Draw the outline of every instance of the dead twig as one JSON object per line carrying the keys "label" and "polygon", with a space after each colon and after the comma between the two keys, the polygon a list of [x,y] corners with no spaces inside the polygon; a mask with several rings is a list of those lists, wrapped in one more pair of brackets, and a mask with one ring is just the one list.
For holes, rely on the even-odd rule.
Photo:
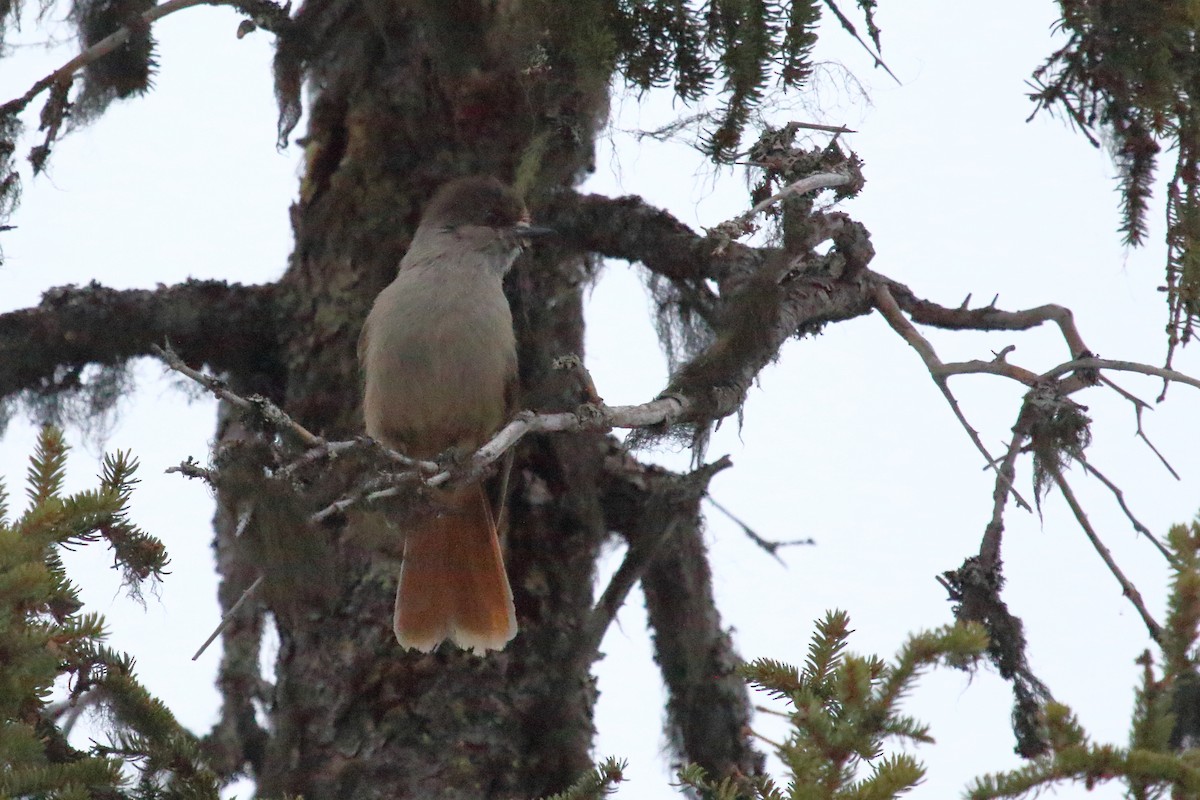
{"label": "dead twig", "polygon": [[1067,372],[1082,370],[1111,370],[1137,373],[1159,377],[1165,380],[1181,383],[1200,389],[1200,380],[1175,370],[1134,362],[1099,358],[1089,356],[1064,363],[1043,374],[1043,378],[1054,378]]}
{"label": "dead twig", "polygon": [[134,35],[161,18],[190,7],[201,5],[226,5],[234,7],[251,17],[257,25],[277,32],[288,20],[290,6],[280,6],[261,0],[245,3],[234,0],[168,0],[163,3],[153,6],[139,16],[135,22],[124,26],[77,54],[64,64],[33,84],[24,94],[0,105],[0,116],[12,115],[23,111],[33,99],[51,87],[68,84],[76,72],[124,46]]}
{"label": "dead twig", "polygon": [[777,552],[780,548],[804,545],[815,545],[815,541],[812,537],[801,540],[773,541],[763,537],[741,519],[713,498],[710,494],[706,494],[705,499],[714,507],[737,525],[748,538],[782,565],[786,565]]}
{"label": "dead twig", "polygon": [[1058,469],[1051,472],[1059,489],[1091,543],[1114,576],[1122,588],[1123,594],[1128,598],[1140,615],[1152,638],[1157,642],[1161,642],[1162,629],[1146,608],[1140,593],[1119,568],[1108,549],[1101,541],[1096,533],[1068,483]]}
{"label": "dead twig", "polygon": [[352,440],[329,442],[325,442],[304,452],[301,456],[280,469],[278,475],[286,478],[301,469],[325,458],[333,459],[358,449],[372,450],[381,454],[388,459],[403,467],[427,474],[436,474],[442,468],[436,462],[416,459],[394,450],[367,436],[359,436]]}
{"label": "dead twig", "polygon": [[[598,404],[585,404],[576,411],[545,414],[520,413],[473,455],[467,477],[475,477],[525,436],[531,433],[575,431],[607,431],[617,428],[635,428],[656,425],[670,425],[682,417],[691,407],[690,401],[683,396],[667,395],[643,404],[628,406],[610,406]],[[432,486],[449,479],[449,473],[440,473],[428,481]]]}
{"label": "dead twig", "polygon": [[[1135,407],[1136,434],[1159,460],[1176,480],[1180,481],[1181,477],[1152,442],[1144,432],[1142,411],[1147,410],[1153,410],[1152,406],[1131,393],[1127,391],[1105,376],[1101,375],[1100,381],[1131,402]],[[1169,385],[1169,380],[1164,379],[1165,385]]]}
{"label": "dead twig", "polygon": [[963,305],[957,308],[948,308],[916,297],[905,287],[881,276],[881,281],[893,294],[898,303],[914,322],[950,330],[1028,330],[1050,321],[1058,326],[1072,357],[1077,358],[1090,353],[1085,344],[1074,321],[1073,313],[1067,308],[1053,303],[1018,311],[1005,311],[996,307],[997,297],[988,306],[971,309]]}
{"label": "dead twig", "polygon": [[1137,533],[1149,539],[1169,563],[1175,563],[1175,559],[1164,545],[1153,535],[1151,531],[1136,518],[1126,503],[1122,490],[1081,455],[1077,455],[1075,460],[1079,462],[1087,472],[1096,478],[1109,489]]}
{"label": "dead twig", "polygon": [[852,179],[849,175],[837,173],[818,173],[793,182],[769,197],[759,202],[748,211],[724,224],[742,228],[756,217],[777,203],[790,196],[802,194],[819,189],[834,188],[850,183]]}
{"label": "dead twig", "polygon": [[[68,82],[77,71],[116,50],[128,42],[135,32],[133,25],[126,25],[81,52],[60,67],[36,82],[22,95],[7,102],[0,107],[0,116],[12,114],[22,111],[33,99],[50,87]],[[206,4],[213,4],[212,0],[167,0],[169,1],[152,7],[139,16],[141,25],[148,25],[163,17],[189,7]]]}
{"label": "dead twig", "polygon": [[227,401],[238,408],[258,415],[278,430],[291,430],[303,444],[309,447],[319,447],[325,444],[324,439],[313,434],[290,417],[271,401],[260,396],[243,397],[229,390],[221,379],[203,373],[189,367],[168,345],[164,347],[152,345],[151,349],[172,369],[190,378],[207,389],[220,399]]}
{"label": "dead twig", "polygon": [[258,589],[265,578],[261,574],[242,594],[239,598],[223,617],[219,624],[192,657],[191,661],[196,661],[231,622],[233,617],[240,608]]}
{"label": "dead twig", "polygon": [[[309,449],[278,471],[281,477],[287,477],[303,467],[325,458],[333,458],[357,448],[375,449],[391,460],[405,467],[429,474],[438,473],[441,468],[436,462],[415,459],[386,447],[367,437],[359,437],[353,440],[330,442],[313,434],[269,400],[260,396],[243,397],[229,389],[221,379],[190,367],[168,346],[164,347],[152,346],[152,350],[161,357],[168,367],[184,375],[235,407],[255,414],[278,431],[290,431]],[[199,467],[192,458],[175,467],[167,468],[168,473],[176,472],[189,477],[202,478],[211,483],[216,473]]]}
{"label": "dead twig", "polygon": [[831,10],[842,26],[874,60],[876,66],[880,67],[899,85],[903,85],[899,79],[890,69],[884,61],[879,53],[875,52],[872,48],[861,36],[851,21],[844,14],[833,0],[825,0],[825,5]]}
{"label": "dead twig", "polygon": [[757,230],[753,223],[753,219],[776,203],[792,195],[802,194],[819,189],[833,188],[851,183],[854,179],[847,174],[829,172],[812,175],[793,182],[774,194],[758,203],[746,212],[706,230],[707,235],[715,242],[714,253],[722,253],[736,240]]}
{"label": "dead twig", "polygon": [[[338,500],[313,515],[310,521],[319,522],[360,502],[370,502],[399,494],[399,484],[421,479],[429,487],[437,487],[452,481],[466,483],[480,478],[492,465],[526,435],[539,432],[596,431],[672,424],[687,412],[692,403],[682,396],[667,395],[643,404],[630,406],[608,406],[601,403],[583,404],[577,411],[545,414],[520,413],[470,457],[463,469],[447,469],[435,462],[415,459],[385,447],[365,437],[342,442],[329,442],[313,434],[268,400],[257,396],[245,398],[232,391],[219,379],[191,368],[170,348],[154,346],[154,350],[170,368],[188,377],[237,408],[257,415],[276,430],[289,431],[309,449],[282,468],[279,475],[286,476],[323,458],[332,458],[358,447],[376,448],[388,458],[407,469],[389,477],[395,485],[379,488],[377,483],[356,494]],[[190,460],[168,470],[214,482],[216,475],[212,470],[205,470]],[[578,372],[586,372],[580,364],[571,368]]]}
{"label": "dead twig", "polygon": [[[918,353],[959,422],[989,467],[995,469],[996,460],[984,445],[978,432],[970,425],[956,398],[949,388],[946,377],[951,374],[962,374],[972,371],[994,372],[1008,376],[1025,383],[1027,379],[1036,382],[1037,376],[1007,363],[1003,358],[1007,351],[1003,351],[994,362],[970,362],[981,365],[980,369],[970,370],[965,369],[950,371],[937,355],[931,343],[917,331],[904,315],[888,287],[881,284],[875,288],[874,294],[876,306],[892,328]],[[1009,481],[1006,485],[1023,508],[1031,512],[1031,507]],[[1004,369],[992,370],[987,364],[999,365]],[[997,469],[998,479],[1004,479],[1003,473]]]}
{"label": "dead twig", "polygon": [[[685,413],[691,404],[685,397],[665,396],[641,405],[627,406],[583,405],[575,412],[540,414],[521,412],[469,458],[464,469],[442,469],[427,477],[408,472],[399,473],[394,477],[404,482],[421,477],[424,484],[431,487],[443,486],[448,483],[467,483],[478,479],[502,456],[524,437],[532,433],[575,431],[609,431],[615,428],[634,428],[660,424],[669,425]],[[398,485],[342,498],[317,512],[309,519],[313,522],[321,522],[361,502],[368,503],[395,496],[402,490]]]}
{"label": "dead twig", "polygon": [[203,480],[211,486],[215,486],[216,482],[216,471],[201,466],[193,457],[190,456],[177,466],[169,467],[163,471],[167,474],[177,473],[183,475],[188,478],[199,479]]}
{"label": "dead twig", "polygon": [[580,635],[579,652],[590,658],[598,651],[604,635],[632,588],[640,579],[653,558],[682,522],[681,518],[677,516],[669,521],[659,533],[645,537],[630,546],[622,562],[612,577],[588,618]]}

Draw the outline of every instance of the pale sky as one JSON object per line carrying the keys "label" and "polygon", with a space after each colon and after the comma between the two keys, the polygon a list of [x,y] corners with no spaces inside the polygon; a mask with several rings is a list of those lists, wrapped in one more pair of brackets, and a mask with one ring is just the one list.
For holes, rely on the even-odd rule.
{"label": "pale sky", "polygon": [[[868,226],[877,252],[873,267],[943,305],[957,306],[966,295],[1013,310],[1054,302],[1072,307],[1086,343],[1101,356],[1161,364],[1164,350],[1162,192],[1153,202],[1148,248],[1127,252],[1118,239],[1118,202],[1110,160],[1060,121],[1043,116],[1028,124],[1027,76],[1052,49],[1056,4],[1029,0],[990,6],[916,1],[880,9],[885,58],[904,85],[893,84],[838,28],[826,31],[817,56],[834,64],[820,72],[818,98],[801,97],[771,118],[846,124],[859,132],[844,139],[865,160],[866,190],[843,208]],[[742,428],[729,419],[709,448],[710,459],[729,452],[736,466],[714,480],[713,494],[769,539],[815,538],[818,546],[785,551],[781,567],[713,511],[708,532],[720,608],[742,655],[802,663],[814,620],[833,607],[850,612],[853,651],[891,656],[909,631],[951,622],[950,605],[934,577],[976,551],[990,513],[992,480],[915,353],[876,315],[829,327],[821,337],[790,343],[750,395]],[[275,152],[269,36],[234,37],[238,17],[226,10],[198,6],[159,23],[161,72],[149,97],[116,105],[97,123],[58,144],[49,175],[27,182],[16,230],[2,235],[7,262],[0,270],[0,312],[32,305],[48,287],[93,280],[115,287],[150,287],[196,277],[256,283],[279,277],[291,246],[286,207],[296,193],[299,148]],[[205,487],[162,471],[190,455],[204,460],[214,428],[215,402],[186,397],[158,364],[144,360],[136,365],[138,392],[125,401],[102,446],[133,450],[143,464],[132,517],[164,540],[173,558],[172,573],[144,610],[120,596],[106,551],[76,553],[68,560],[91,608],[108,616],[113,645],[136,656],[143,681],[199,734],[216,716],[215,647],[194,664],[189,657],[218,620],[210,545],[213,502]],[[1099,742],[1126,743],[1139,653],[1151,644],[1140,620],[1057,496],[1050,495],[1043,520],[1009,507],[1005,545],[1008,604],[1026,623],[1031,667]],[[618,90],[588,191],[640,195],[698,229],[738,214],[748,206],[742,173],[714,169],[684,145],[635,140],[632,131],[657,127],[689,111],[665,95],[635,96]],[[1091,461],[1121,485],[1136,515],[1159,536],[1200,509],[1199,392],[1177,385],[1147,420],[1147,431],[1183,478],[1176,483],[1137,439],[1132,406],[1100,389],[1076,395],[1095,420]],[[639,593],[634,591],[605,641],[600,663],[596,755],[629,758],[625,800],[671,797],[663,752],[661,691]],[[943,670],[924,677],[904,710],[931,724],[937,744],[915,750],[929,772],[913,798],[955,797],[974,774],[1013,767],[1010,688],[987,666],[973,676]],[[612,404],[643,402],[661,391],[666,377],[639,268],[614,261],[590,295],[586,360],[602,396]],[[1135,534],[1110,497],[1076,470],[1069,475],[1101,536],[1161,622],[1167,570],[1152,546]],[[1049,330],[991,335],[925,331],[945,361],[982,358],[1013,343],[1012,362],[1043,371],[1069,357],[1059,335]],[[965,412],[994,453],[1000,452],[1019,408],[1020,388],[993,376],[971,376],[952,383]],[[3,63],[0,100],[16,95],[71,53],[23,45]],[[0,470],[18,504],[34,431],[21,419],[0,443]],[[92,486],[101,446],[72,430],[71,487]],[[1158,381],[1121,374],[1116,382],[1152,402]],[[1200,375],[1200,350],[1177,357],[1176,368]],[[687,453],[642,453],[643,457],[681,467]],[[871,96],[866,104],[836,63],[854,72]],[[43,41],[30,13],[18,42]],[[1019,487],[1029,494],[1029,464],[1023,461]],[[1084,797],[1082,786],[1059,790],[1058,797]],[[779,726],[762,718],[761,731],[775,738]],[[1113,786],[1088,798],[1120,796]]]}

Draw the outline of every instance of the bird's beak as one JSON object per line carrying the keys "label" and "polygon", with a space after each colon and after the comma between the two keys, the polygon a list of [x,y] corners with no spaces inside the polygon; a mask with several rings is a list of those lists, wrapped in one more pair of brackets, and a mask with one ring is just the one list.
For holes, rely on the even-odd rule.
{"label": "bird's beak", "polygon": [[513,233],[523,241],[527,241],[552,235],[557,232],[553,229],[545,227],[533,226],[526,222],[521,222],[512,227]]}

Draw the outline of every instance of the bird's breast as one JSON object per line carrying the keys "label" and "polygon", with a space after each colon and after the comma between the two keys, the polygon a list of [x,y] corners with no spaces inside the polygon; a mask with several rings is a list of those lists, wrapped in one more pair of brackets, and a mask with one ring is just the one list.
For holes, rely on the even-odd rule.
{"label": "bird's breast", "polygon": [[481,274],[463,275],[425,270],[402,270],[397,279],[379,295],[366,323],[362,358],[364,373],[364,415],[368,434],[415,457],[430,458],[452,447],[470,450],[482,445],[505,421],[507,388],[516,375],[515,343],[510,310],[498,277]]}

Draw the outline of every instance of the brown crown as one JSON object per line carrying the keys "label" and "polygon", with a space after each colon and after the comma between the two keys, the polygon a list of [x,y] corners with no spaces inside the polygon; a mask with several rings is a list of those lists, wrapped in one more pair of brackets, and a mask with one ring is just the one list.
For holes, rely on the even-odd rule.
{"label": "brown crown", "polygon": [[496,178],[485,176],[472,176],[453,180],[441,186],[431,199],[424,212],[421,224],[433,224],[446,227],[473,225],[501,228],[511,227],[529,216],[521,199],[506,185]]}

